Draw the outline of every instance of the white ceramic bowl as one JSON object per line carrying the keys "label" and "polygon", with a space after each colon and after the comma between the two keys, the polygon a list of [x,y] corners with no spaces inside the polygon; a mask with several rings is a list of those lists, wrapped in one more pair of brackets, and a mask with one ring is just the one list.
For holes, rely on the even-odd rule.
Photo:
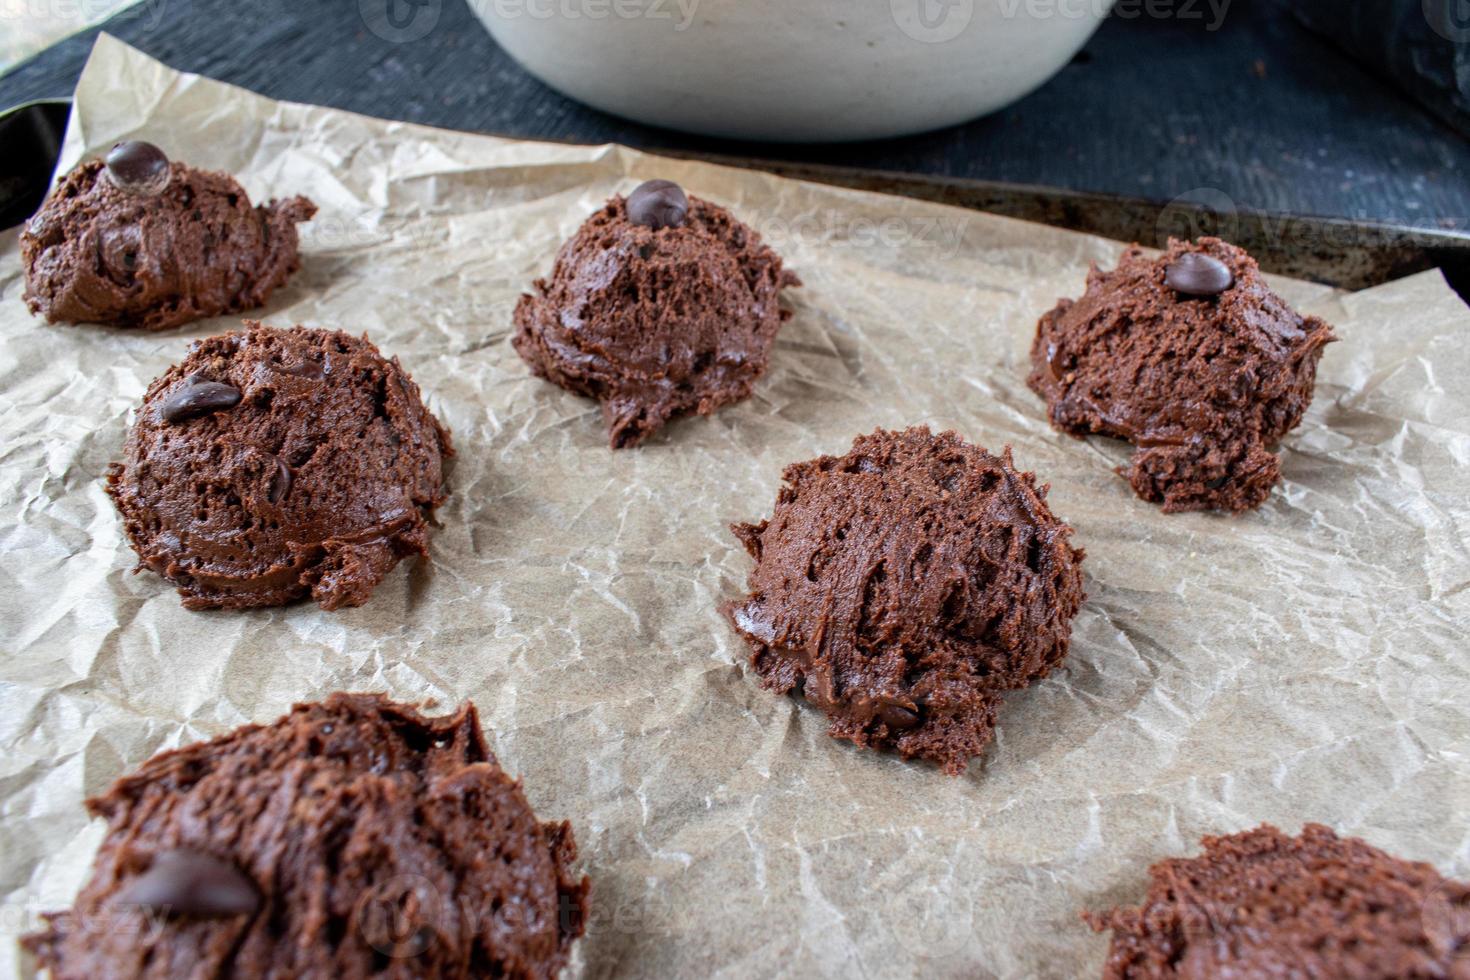
{"label": "white ceramic bowl", "polygon": [[614,114],[673,129],[727,137],[789,141],[855,140],[908,134],[958,123],[1001,108],[1033,90],[1066,64],[1100,24],[1114,0],[468,0],[499,44],[532,74],[571,97]]}

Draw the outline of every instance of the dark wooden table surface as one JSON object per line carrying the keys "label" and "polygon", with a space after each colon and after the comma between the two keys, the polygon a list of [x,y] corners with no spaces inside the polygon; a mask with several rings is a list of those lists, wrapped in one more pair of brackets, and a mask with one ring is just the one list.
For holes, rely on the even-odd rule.
{"label": "dark wooden table surface", "polygon": [[[1300,26],[1271,0],[1234,0],[1219,30],[1209,31],[1204,20],[1112,18],[1059,77],[1010,109],[965,125],[915,137],[859,144],[802,146],[738,143],[696,138],[634,124],[576,105],[529,77],[495,45],[463,0],[437,0],[438,22],[423,39],[393,44],[368,29],[357,0],[150,0],[112,19],[102,28],[171,65],[285,99],[320,103],[384,117],[505,135],[589,142],[616,141],[653,149],[777,160],[798,166],[838,164],[933,178],[1017,183],[1167,202],[1180,196],[1231,206],[1461,232],[1470,231],[1470,142]],[[96,31],[89,31],[60,43],[0,77],[0,106],[71,93]]]}

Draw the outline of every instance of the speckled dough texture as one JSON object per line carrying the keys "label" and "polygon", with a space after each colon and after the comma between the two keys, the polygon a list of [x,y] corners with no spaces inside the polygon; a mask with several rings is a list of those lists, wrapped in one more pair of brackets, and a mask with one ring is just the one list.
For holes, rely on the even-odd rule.
{"label": "speckled dough texture", "polygon": [[[176,584],[187,608],[240,608],[283,604],[309,595],[327,610],[361,604],[402,557],[427,554],[432,513],[447,497],[443,460],[452,453],[448,432],[424,406],[418,389],[396,359],[385,359],[370,341],[339,332],[301,328],[277,329],[247,323],[248,329],[195,342],[186,358],[150,385],[125,445],[123,458],[109,473],[108,486],[141,563]],[[165,408],[185,390],[202,383],[229,385],[240,392],[237,405],[175,422],[165,420]]]}
{"label": "speckled dough texture", "polygon": [[[1059,430],[1078,436],[1097,433],[1129,440],[1136,446],[1127,475],[1137,495],[1172,512],[1214,509],[1237,512],[1261,505],[1280,478],[1280,461],[1272,447],[1299,422],[1312,397],[1318,361],[1334,333],[1322,319],[1297,315],[1265,282],[1255,261],[1240,249],[1212,237],[1193,243],[1173,241],[1162,258],[1149,258],[1136,246],[1127,250],[1111,273],[1092,267],[1083,297],[1063,300],[1041,319],[1031,354],[1030,387],[1047,400],[1049,419]],[[1194,250],[1223,261],[1234,276],[1233,285],[1218,296],[1197,298],[1177,293],[1163,282],[1170,262]]]}
{"label": "speckled dough texture", "polygon": [[1470,884],[1443,879],[1431,865],[1399,860],[1357,838],[1339,838],[1329,827],[1310,824],[1294,839],[1268,824],[1237,835],[1204,838],[1204,854],[1196,858],[1163,860],[1149,869],[1150,886],[1143,906],[1085,915],[1096,930],[1114,930],[1104,974],[1105,980],[1199,980],[1232,978],[1314,980],[1463,980],[1470,977]]}
{"label": "speckled dough texture", "polygon": [[[356,978],[555,977],[584,926],[588,885],[568,868],[577,851],[570,824],[538,823],[517,782],[501,770],[487,746],[473,705],[434,720],[377,695],[334,694],[321,703],[301,704],[271,726],[248,725],[222,737],[156,756],[86,805],[109,825],[88,880],[72,909],[47,916],[45,929],[24,942],[58,980],[112,978],[244,977],[352,980]],[[253,912],[210,918],[145,909],[118,899],[160,854],[184,846],[228,863],[252,881],[261,899]]]}
{"label": "speckled dough texture", "polygon": [[997,457],[950,432],[934,435],[925,427],[860,436],[846,456],[825,456],[786,467],[772,518],[731,528],[755,560],[746,597],[727,605],[723,611],[752,648],[751,663],[765,686],[781,694],[795,690],[830,717],[830,734],[866,747],[895,749],[904,756],[933,760],[955,775],[990,742],[1003,695],[1046,676],[1067,655],[1073,618],[1084,598],[1080,552],[1068,544],[1072,529],[1053,515],[1033,474],[1016,471],[1008,448]]}
{"label": "speckled dough texture", "polygon": [[654,229],[629,221],[623,197],[614,197],[561,247],[549,278],[536,280],[531,293],[522,296],[515,310],[514,347],[539,377],[600,402],[613,449],[635,446],[676,417],[690,413],[705,415],[749,396],[756,381],[764,374],[777,332],[790,314],[778,305],[780,289],[800,283],[758,235],[719,206],[690,196],[687,221],[681,226]]}
{"label": "speckled dough texture", "polygon": [[168,187],[157,195],[141,195],[117,189],[98,160],[81,165],[65,176],[21,234],[21,251],[26,270],[25,299],[30,310],[52,322],[97,323],[133,328],[166,329],[199,319],[260,307],[299,267],[297,223],[309,220],[318,209],[303,196],[254,208],[242,187],[228,174],[204,171],[174,162]]}

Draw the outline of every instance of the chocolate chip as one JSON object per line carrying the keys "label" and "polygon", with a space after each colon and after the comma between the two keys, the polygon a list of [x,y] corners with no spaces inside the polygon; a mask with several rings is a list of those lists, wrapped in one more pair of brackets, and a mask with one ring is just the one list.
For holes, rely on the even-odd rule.
{"label": "chocolate chip", "polygon": [[1228,481],[1228,476],[1221,476],[1207,481],[1205,485],[1207,489],[1214,491],[1222,489]]}
{"label": "chocolate chip", "polygon": [[225,917],[253,912],[259,906],[259,894],[253,882],[234,866],[211,855],[188,848],[178,848],[159,853],[148,870],[128,884],[118,895],[117,902],[122,905],[141,906],[171,914],[201,917]]}
{"label": "chocolate chip", "polygon": [[1166,268],[1165,285],[1184,295],[1207,297],[1220,294],[1233,284],[1233,276],[1228,266],[1214,257],[1196,251],[1182,255]]}
{"label": "chocolate chip", "polygon": [[1053,379],[1060,381],[1066,376],[1068,366],[1072,358],[1070,352],[1064,347],[1053,342],[1049,347],[1048,367]]}
{"label": "chocolate chip", "polygon": [[904,705],[893,702],[882,701],[877,705],[876,716],[889,728],[895,730],[902,730],[914,727],[919,724],[920,719],[918,713]]}
{"label": "chocolate chip", "polygon": [[656,229],[682,226],[685,222],[688,210],[688,199],[682,188],[670,181],[657,179],[644,182],[627,197],[626,208],[629,219],[635,223]]}
{"label": "chocolate chip", "polygon": [[321,379],[324,375],[323,366],[309,359],[304,359],[298,363],[273,365],[273,370],[278,372],[309,379]]}
{"label": "chocolate chip", "polygon": [[283,460],[276,458],[276,471],[272,477],[268,493],[269,502],[273,505],[277,504],[289,493],[293,479],[292,470]]}
{"label": "chocolate chip", "polygon": [[159,193],[167,186],[170,178],[170,165],[167,157],[156,145],[142,141],[127,141],[116,144],[104,160],[109,179],[120,189],[134,194],[151,195]]}
{"label": "chocolate chip", "polygon": [[235,406],[241,399],[241,392],[232,386],[218,382],[189,380],[165,401],[160,410],[161,417],[167,423],[178,423]]}

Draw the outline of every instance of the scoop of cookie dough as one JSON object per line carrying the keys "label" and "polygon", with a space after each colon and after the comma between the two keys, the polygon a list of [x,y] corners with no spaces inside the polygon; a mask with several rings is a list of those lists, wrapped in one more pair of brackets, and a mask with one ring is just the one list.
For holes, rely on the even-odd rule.
{"label": "scoop of cookie dough", "polygon": [[107,484],[142,564],[176,583],[188,609],[276,606],[310,595],[326,610],[361,604],[402,557],[427,554],[430,518],[447,496],[442,462],[452,453],[449,434],[423,405],[418,389],[396,359],[386,360],[371,342],[339,332],[301,328],[275,329],[246,321],[249,329],[194,342],[187,357],[150,385],[125,446],[123,460],[112,467]]}
{"label": "scoop of cookie dough", "polygon": [[[164,161],[160,180],[143,179],[126,157],[120,162],[87,161],[65,176],[21,234],[22,259],[26,267],[25,299],[30,310],[53,322],[86,322],[155,329],[174,327],[194,320],[260,307],[299,267],[297,223],[311,219],[317,207],[303,196],[254,208],[242,187],[231,176]],[[118,150],[145,147],[149,144],[121,144]]]}
{"label": "scoop of cookie dough", "polygon": [[72,909],[46,916],[44,929],[23,941],[55,978],[291,977],[306,980],[466,977],[552,978],[567,961],[572,942],[583,932],[588,882],[569,870],[577,849],[569,823],[539,823],[516,781],[502,771],[486,745],[473,704],[433,720],[378,695],[334,694],[321,703],[299,704],[271,726],[248,725],[220,738],[157,755],[86,806],[109,824],[93,868]]}
{"label": "scoop of cookie dough", "polygon": [[795,690],[830,717],[830,734],[870,748],[896,748],[903,756],[935,760],[951,775],[960,773],[991,739],[1003,694],[1043,678],[1064,659],[1070,642],[1070,622],[1084,598],[1080,563],[1084,555],[1067,542],[1073,530],[1053,515],[1033,474],[1016,471],[1008,447],[999,458],[947,431],[935,437],[926,427],[859,437],[845,457],[826,456],[788,466],[771,519],[731,528],[757,562],[748,579],[749,595],[726,606],[724,612],[752,649],[751,663],[765,686],[779,693]]}
{"label": "scoop of cookie dough", "polygon": [[539,279],[516,306],[514,346],[535,374],[569,390],[600,401],[613,449],[635,446],[673,418],[689,413],[707,414],[749,396],[757,379],[765,372],[776,335],[789,313],[777,305],[780,289],[800,283],[756,233],[721,208],[661,180],[639,188],[629,200],[615,196],[562,246],[549,278]]}
{"label": "scoop of cookie dough", "polygon": [[1172,978],[1342,978],[1424,980],[1470,976],[1470,884],[1444,879],[1430,865],[1399,860],[1357,838],[1339,838],[1329,827],[1308,824],[1296,839],[1267,824],[1237,835],[1204,838],[1204,854],[1197,858],[1163,860],[1149,869],[1150,885],[1143,906],[1084,915],[1094,929],[1114,931],[1103,975],[1106,980],[1144,980]]}
{"label": "scoop of cookie dough", "polygon": [[1172,241],[1165,255],[1151,260],[1136,246],[1128,250],[1111,273],[1092,268],[1085,293],[1079,300],[1063,300],[1041,319],[1031,353],[1030,387],[1046,399],[1052,425],[1075,436],[1099,433],[1133,441],[1136,447],[1128,476],[1137,495],[1171,512],[1213,509],[1240,511],[1261,505],[1280,478],[1280,460],[1271,449],[1301,418],[1312,397],[1317,365],[1325,345],[1335,339],[1330,326],[1318,318],[1298,316],[1265,282],[1255,261],[1240,249],[1213,237],[1193,243]]}

